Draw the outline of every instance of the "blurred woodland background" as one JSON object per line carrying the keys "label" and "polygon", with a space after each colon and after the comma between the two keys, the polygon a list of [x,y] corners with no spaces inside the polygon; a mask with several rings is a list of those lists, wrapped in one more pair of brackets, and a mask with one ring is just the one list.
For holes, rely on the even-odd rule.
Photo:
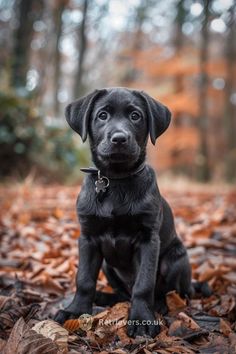
{"label": "blurred woodland background", "polygon": [[44,181],[75,181],[79,175],[79,168],[90,163],[87,145],[82,144],[79,137],[69,129],[64,118],[64,108],[70,101],[96,88],[111,86],[126,86],[144,90],[168,106],[173,113],[172,126],[157,143],[157,147],[148,146],[148,158],[160,173],[179,174],[205,182],[212,180],[226,180],[232,182],[236,179],[236,2],[232,0],[80,0],[0,0],[0,155],[1,167],[0,178],[5,179],[11,177],[22,179],[33,172]]}
{"label": "blurred woodland background", "polygon": [[[59,343],[64,353],[159,353],[236,353],[236,188],[236,0],[0,0],[0,279],[0,352],[5,354],[20,353],[59,353]],[[153,339],[127,338],[125,324],[116,326],[99,325],[98,319],[121,321],[128,319],[128,303],[118,304],[99,313],[92,330],[82,333],[75,328],[72,336],[62,334],[62,328],[50,321],[38,335],[34,324],[41,325],[43,320],[53,317],[58,309],[68,305],[74,291],[78,260],[77,246],[80,228],[76,218],[75,201],[80,189],[80,168],[91,164],[88,146],[69,128],[64,117],[65,106],[74,99],[95,89],[109,86],[124,86],[144,90],[168,106],[173,114],[171,126],[157,141],[156,146],[148,145],[148,159],[158,172],[161,190],[173,209],[177,231],[188,250],[193,276],[196,281],[208,281],[213,290],[213,296],[185,301],[174,292],[170,292],[167,297],[169,311],[159,336]],[[104,275],[100,271],[97,290],[112,291]],[[200,185],[194,181],[208,182]]]}

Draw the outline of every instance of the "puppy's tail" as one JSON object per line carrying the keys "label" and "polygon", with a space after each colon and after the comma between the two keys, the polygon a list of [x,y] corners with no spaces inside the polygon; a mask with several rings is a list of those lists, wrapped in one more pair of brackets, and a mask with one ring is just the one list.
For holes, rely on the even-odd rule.
{"label": "puppy's tail", "polygon": [[203,282],[195,281],[197,282],[192,282],[192,297],[202,296],[203,297],[209,297],[214,293],[207,282]]}

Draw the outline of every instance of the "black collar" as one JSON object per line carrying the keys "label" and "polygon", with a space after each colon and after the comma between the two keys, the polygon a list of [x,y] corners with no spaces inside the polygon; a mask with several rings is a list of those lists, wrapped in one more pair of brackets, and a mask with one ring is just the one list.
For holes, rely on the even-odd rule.
{"label": "black collar", "polygon": [[97,179],[95,182],[95,190],[98,195],[104,194],[107,190],[110,184],[110,180],[123,179],[131,177],[138,174],[143,171],[145,167],[145,163],[142,163],[138,168],[131,172],[117,175],[103,175],[100,170],[99,170],[95,167],[81,168],[80,170],[85,173],[94,174],[92,175],[97,175]]}

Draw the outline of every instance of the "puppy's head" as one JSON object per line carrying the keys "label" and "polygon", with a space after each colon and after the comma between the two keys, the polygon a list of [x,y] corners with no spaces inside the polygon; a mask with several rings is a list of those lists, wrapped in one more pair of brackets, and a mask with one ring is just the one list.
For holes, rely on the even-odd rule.
{"label": "puppy's head", "polygon": [[156,140],[169,126],[171,114],[166,107],[145,93],[124,88],[110,88],[108,89],[96,90],[87,96],[83,97],[67,106],[66,111],[66,118],[69,124],[81,137],[84,142],[89,135],[90,140],[90,144],[94,162],[107,167],[110,164],[124,164],[128,167],[137,164],[137,162],[143,160],[145,156],[145,151],[148,135],[150,134],[151,141],[154,145]]}

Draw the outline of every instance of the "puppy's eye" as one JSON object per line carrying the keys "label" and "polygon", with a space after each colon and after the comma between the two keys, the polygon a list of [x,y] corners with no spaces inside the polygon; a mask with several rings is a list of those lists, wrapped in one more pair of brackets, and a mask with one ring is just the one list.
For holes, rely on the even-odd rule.
{"label": "puppy's eye", "polygon": [[130,116],[133,121],[136,121],[140,119],[141,118],[141,114],[139,112],[135,111],[133,111]]}
{"label": "puppy's eye", "polygon": [[106,120],[108,117],[108,116],[107,112],[103,111],[98,114],[98,118],[102,120]]}

